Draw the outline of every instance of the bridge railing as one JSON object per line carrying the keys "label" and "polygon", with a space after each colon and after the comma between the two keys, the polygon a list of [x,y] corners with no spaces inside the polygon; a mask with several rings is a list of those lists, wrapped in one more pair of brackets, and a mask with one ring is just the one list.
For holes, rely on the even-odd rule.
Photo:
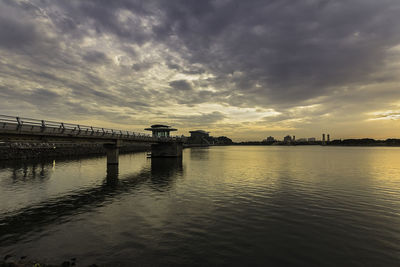
{"label": "bridge railing", "polygon": [[130,131],[96,127],[84,125],[43,120],[34,119],[30,118],[16,117],[5,115],[0,115],[0,129],[11,131],[24,132],[55,134],[73,136],[98,137],[122,139],[129,139],[153,141],[168,141],[179,140],[181,137],[171,137],[162,139],[155,137],[153,137],[149,134],[134,132]]}

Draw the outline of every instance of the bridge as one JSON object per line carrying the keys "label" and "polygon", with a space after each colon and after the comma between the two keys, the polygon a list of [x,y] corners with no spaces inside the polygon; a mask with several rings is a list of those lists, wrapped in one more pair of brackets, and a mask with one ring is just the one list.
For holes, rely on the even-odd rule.
{"label": "bridge", "polygon": [[4,115],[0,115],[0,140],[10,142],[63,142],[67,141],[80,143],[84,142],[97,143],[102,143],[107,153],[107,166],[111,165],[118,166],[119,160],[119,148],[125,143],[147,143],[151,144],[152,157],[182,157],[182,139],[178,137],[157,136],[129,131],[104,128],[68,123],[41,120],[29,118],[16,117]]}

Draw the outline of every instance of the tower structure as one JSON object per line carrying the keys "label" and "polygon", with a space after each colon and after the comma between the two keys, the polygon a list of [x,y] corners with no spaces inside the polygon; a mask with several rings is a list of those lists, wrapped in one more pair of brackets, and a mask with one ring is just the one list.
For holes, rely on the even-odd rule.
{"label": "tower structure", "polygon": [[170,127],[171,126],[156,124],[157,125],[153,125],[149,128],[144,129],[152,132],[152,136],[155,137],[162,137],[160,138],[166,137],[170,137],[170,132],[172,131],[176,131],[178,130]]}

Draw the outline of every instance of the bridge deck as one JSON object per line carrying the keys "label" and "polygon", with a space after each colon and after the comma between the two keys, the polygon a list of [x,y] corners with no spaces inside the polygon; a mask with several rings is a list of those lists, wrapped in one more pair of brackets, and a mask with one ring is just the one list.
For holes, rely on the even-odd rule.
{"label": "bridge deck", "polygon": [[97,142],[106,143],[119,141],[130,142],[144,142],[153,143],[176,142],[182,141],[180,137],[154,137],[148,134],[119,130],[95,127],[76,124],[48,121],[26,118],[8,116],[4,115],[0,115],[0,140],[11,141],[16,141],[20,140],[29,141],[50,141],[54,142],[61,141],[68,141],[79,142],[83,141],[88,142]]}

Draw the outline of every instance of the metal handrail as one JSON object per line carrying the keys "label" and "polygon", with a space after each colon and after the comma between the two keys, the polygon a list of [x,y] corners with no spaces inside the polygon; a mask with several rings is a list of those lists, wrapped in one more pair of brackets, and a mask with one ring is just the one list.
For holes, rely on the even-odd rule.
{"label": "metal handrail", "polygon": [[[21,130],[24,126],[24,131],[29,126],[31,131],[39,128],[42,132],[50,130],[54,132],[71,134],[87,136],[109,136],[118,138],[131,139],[136,138],[142,139],[161,140],[160,138],[154,137],[149,134],[123,130],[119,130],[106,128],[83,125],[78,124],[58,122],[45,120],[31,119],[33,118],[18,117],[6,115],[0,115],[0,129],[5,127],[9,125],[14,125],[16,130]],[[178,140],[181,138],[177,136],[167,138],[167,140]]]}

